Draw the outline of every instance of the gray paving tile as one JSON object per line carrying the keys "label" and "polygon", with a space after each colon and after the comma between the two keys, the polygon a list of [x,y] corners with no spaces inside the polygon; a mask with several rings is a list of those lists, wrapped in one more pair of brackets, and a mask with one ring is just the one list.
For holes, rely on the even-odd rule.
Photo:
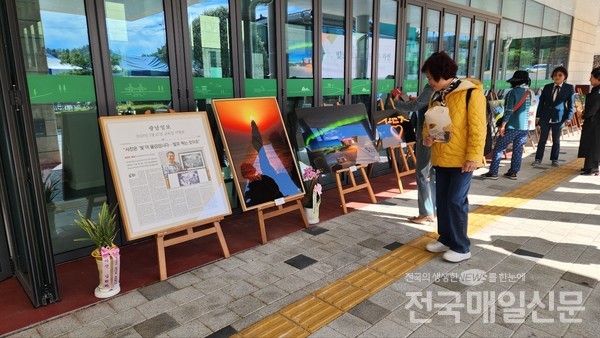
{"label": "gray paving tile", "polygon": [[136,307],[147,319],[154,317],[171,309],[176,308],[177,304],[171,300],[165,297],[162,297],[148,302],[143,304]]}
{"label": "gray paving tile", "polygon": [[126,311],[121,312],[110,317],[103,319],[102,322],[113,332],[119,332],[132,327],[137,324],[146,320],[147,318],[143,316],[139,310],[135,308],[132,308]]}
{"label": "gray paving tile", "polygon": [[246,281],[258,287],[258,288],[262,288],[270,284],[272,284],[276,282],[281,279],[281,278],[267,271],[262,271],[255,275],[246,279]]}
{"label": "gray paving tile", "polygon": [[297,276],[290,276],[285,278],[284,278],[273,284],[276,286],[289,293],[292,293],[305,287],[311,283]]}
{"label": "gray paving tile", "polygon": [[169,299],[178,305],[184,304],[204,296],[204,293],[192,286],[188,286],[183,289],[178,290],[166,296]]}
{"label": "gray paving tile", "polygon": [[213,264],[208,264],[192,271],[193,274],[204,280],[213,277],[217,276],[225,272],[225,270]]}
{"label": "gray paving tile", "polygon": [[368,238],[370,239],[367,239],[357,243],[358,244],[365,247],[375,250],[378,250],[385,247],[386,245],[387,244],[379,240],[372,238]]}
{"label": "gray paving tile", "polygon": [[251,274],[241,269],[232,269],[234,270],[227,271],[220,275],[219,277],[227,282],[227,283],[232,284],[244,280],[249,277],[251,276]]}
{"label": "gray paving tile", "polygon": [[251,248],[251,249],[236,253],[235,256],[240,259],[246,262],[250,262],[254,261],[259,260],[266,255],[255,248]]}
{"label": "gray paving tile", "polygon": [[346,336],[330,327],[331,326],[325,326],[307,337],[316,338],[341,338],[346,337]]}
{"label": "gray paving tile", "polygon": [[444,312],[440,312],[431,317],[431,322],[423,325],[434,329],[440,332],[443,332],[445,336],[457,337],[463,334],[469,327],[470,323],[461,322],[460,314],[454,315],[454,313],[459,311],[450,311],[451,314],[444,314]]}
{"label": "gray paving tile", "polygon": [[204,314],[210,311],[203,299],[197,300],[192,301],[181,305],[166,312],[171,316],[171,317],[181,324],[185,324],[194,320]]}
{"label": "gray paving tile", "polygon": [[310,257],[301,254],[296,256],[285,261],[285,263],[290,265],[300,270],[305,268],[317,262],[316,260]]}
{"label": "gray paving tile", "polygon": [[193,320],[178,327],[172,330],[167,332],[168,336],[173,337],[203,337],[207,336],[213,332],[208,328],[204,324],[198,320]]}
{"label": "gray paving tile", "polygon": [[426,324],[424,324],[414,331],[409,337],[447,337],[447,335],[431,327]]}
{"label": "gray paving tile", "polygon": [[110,335],[110,331],[105,324],[100,321],[98,321],[82,327],[81,327],[60,337],[71,337],[75,338],[86,337],[99,337],[97,338],[104,337]]}
{"label": "gray paving tile", "polygon": [[502,248],[510,252],[512,252],[518,249],[521,245],[521,244],[501,239],[497,239],[491,243],[491,245]]}
{"label": "gray paving tile", "polygon": [[105,302],[101,302],[93,305],[87,308],[79,310],[73,314],[77,319],[80,322],[85,325],[92,322],[114,315],[116,312],[109,304]]}
{"label": "gray paving tile", "polygon": [[435,281],[433,284],[440,286],[447,289],[451,291],[461,292],[465,290],[470,286],[460,281],[460,275],[456,275],[450,271],[450,274],[444,274],[444,276],[437,279]]}
{"label": "gray paving tile", "polygon": [[9,335],[12,338],[37,338],[42,337],[39,333],[35,327],[32,328],[14,333],[11,332]]}
{"label": "gray paving tile", "polygon": [[363,332],[371,327],[369,323],[349,313],[345,313],[330,323],[328,326],[347,337],[356,337],[362,334]]}
{"label": "gray paving tile", "polygon": [[408,337],[412,332],[412,331],[388,319],[383,319],[361,334],[361,337]]}
{"label": "gray paving tile", "polygon": [[549,333],[531,327],[525,324],[523,324],[516,330],[512,337],[518,338],[523,337],[557,337],[559,336],[549,334]]}
{"label": "gray paving tile", "polygon": [[409,298],[406,293],[402,293],[394,291],[391,287],[386,287],[386,288],[370,297],[369,299],[371,302],[391,311],[394,310],[405,303]]}
{"label": "gray paving tile", "polygon": [[207,326],[211,331],[217,331],[227,326],[240,319],[240,316],[230,310],[226,308],[220,308],[199,317],[198,320]]}
{"label": "gray paving tile", "polygon": [[231,296],[236,299],[237,299],[241,298],[258,290],[259,289],[255,286],[245,281],[241,281],[223,289],[223,292]]}
{"label": "gray paving tile", "polygon": [[523,256],[534,258],[543,258],[544,256],[543,254],[527,250],[521,249],[516,249],[513,254]]}
{"label": "gray paving tile", "polygon": [[168,278],[168,282],[178,289],[182,289],[194,284],[195,284],[201,281],[201,279],[196,275],[190,272],[185,273]]}
{"label": "gray paving tile", "polygon": [[136,331],[131,326],[131,328],[121,331],[115,334],[110,336],[112,338],[142,338],[142,336]]}
{"label": "gray paving tile", "polygon": [[208,294],[221,289],[229,285],[231,283],[220,276],[216,277],[211,277],[198,283],[194,284],[193,287],[199,290],[204,294]]}
{"label": "gray paving tile", "polygon": [[383,307],[368,300],[365,300],[357,305],[353,308],[347,312],[371,324],[374,324],[386,317],[391,311]]}
{"label": "gray paving tile", "polygon": [[57,319],[54,319],[41,325],[37,327],[39,334],[45,337],[52,337],[60,335],[79,328],[82,324],[74,317],[68,315]]}
{"label": "gray paving tile", "polygon": [[148,299],[150,301],[154,300],[161,297],[165,296],[173,292],[177,291],[177,288],[171,284],[167,281],[161,281],[163,282],[158,282],[142,288],[138,289],[138,292]]}
{"label": "gray paving tile", "polygon": [[252,294],[255,298],[267,304],[270,304],[289,295],[289,293],[279,288],[274,285],[269,285],[257,291]]}
{"label": "gray paving tile", "polygon": [[565,280],[584,286],[592,288],[596,287],[598,285],[598,281],[597,279],[585,276],[571,272],[567,271],[562,275],[561,279]]}
{"label": "gray paving tile", "polygon": [[496,323],[485,323],[481,320],[477,320],[472,323],[467,330],[467,332],[471,333],[476,336],[481,337],[510,337],[514,332],[514,331],[506,327],[500,325]]}
{"label": "gray paving tile", "polygon": [[251,275],[253,275],[266,270],[272,267],[268,264],[262,261],[258,260],[253,260],[249,261],[240,267],[242,269],[247,272]]}
{"label": "gray paving tile", "polygon": [[136,290],[135,290],[111,299],[107,303],[112,306],[115,311],[119,312],[123,312],[149,301],[146,298]]}
{"label": "gray paving tile", "polygon": [[227,307],[238,315],[242,317],[246,316],[251,313],[256,311],[265,306],[266,304],[254,297],[250,295],[248,295],[227,305]]}
{"label": "gray paving tile", "polygon": [[155,337],[161,334],[171,330],[179,326],[179,323],[167,314],[164,313],[157,316],[135,325],[134,328],[141,336],[146,337]]}

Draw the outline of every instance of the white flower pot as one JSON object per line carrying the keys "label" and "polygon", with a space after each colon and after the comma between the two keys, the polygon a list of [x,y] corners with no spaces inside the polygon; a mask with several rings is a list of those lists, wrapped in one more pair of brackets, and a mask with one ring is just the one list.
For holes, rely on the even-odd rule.
{"label": "white flower pot", "polygon": [[320,222],[319,215],[319,209],[321,201],[318,198],[316,193],[314,194],[313,195],[313,208],[304,208],[308,223],[311,224],[316,224]]}
{"label": "white flower pot", "polygon": [[95,289],[94,293],[97,298],[108,298],[116,295],[120,292],[119,269],[120,269],[119,264],[114,259],[110,259],[109,262],[108,276],[107,277],[111,282],[107,284],[103,275],[103,261],[98,250],[94,250],[92,254],[96,261],[98,270],[99,278],[99,285]]}

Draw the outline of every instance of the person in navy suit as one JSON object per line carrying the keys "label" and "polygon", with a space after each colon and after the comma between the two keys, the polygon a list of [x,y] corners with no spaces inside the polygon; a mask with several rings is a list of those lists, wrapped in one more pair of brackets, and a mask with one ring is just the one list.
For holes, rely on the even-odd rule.
{"label": "person in navy suit", "polygon": [[554,69],[552,73],[552,78],[554,82],[545,85],[540,96],[536,116],[540,129],[540,136],[535,157],[534,166],[541,164],[544,155],[545,147],[550,130],[552,133],[552,141],[553,143],[550,155],[552,166],[559,166],[558,158],[559,156],[561,130],[564,124],[572,119],[574,112],[574,86],[565,82],[568,76],[568,72],[565,67],[559,66]]}

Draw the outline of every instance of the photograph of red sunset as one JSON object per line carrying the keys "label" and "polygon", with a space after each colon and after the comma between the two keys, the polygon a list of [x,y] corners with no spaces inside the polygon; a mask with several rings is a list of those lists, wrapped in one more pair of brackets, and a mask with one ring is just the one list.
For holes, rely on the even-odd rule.
{"label": "photograph of red sunset", "polygon": [[244,98],[242,99],[227,99],[213,100],[212,104],[222,137],[224,141],[236,185],[244,211],[252,209],[267,203],[271,203],[278,198],[302,195],[304,191],[300,176],[285,130],[276,98]]}

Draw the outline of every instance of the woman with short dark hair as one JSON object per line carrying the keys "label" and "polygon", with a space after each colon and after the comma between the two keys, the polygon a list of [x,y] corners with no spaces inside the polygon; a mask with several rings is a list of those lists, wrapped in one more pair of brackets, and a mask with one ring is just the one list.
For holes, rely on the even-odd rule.
{"label": "woman with short dark hair", "polygon": [[559,66],[554,69],[552,73],[552,78],[554,82],[545,85],[540,96],[536,116],[540,129],[540,134],[534,161],[532,165],[536,166],[541,164],[544,154],[546,142],[551,131],[553,144],[551,149],[550,158],[552,166],[559,166],[558,156],[559,158],[561,130],[564,124],[572,119],[574,112],[574,86],[565,82],[568,77],[568,73],[565,67]]}
{"label": "woman with short dark hair", "polygon": [[457,79],[456,74],[458,66],[445,52],[438,52],[431,55],[425,62],[421,70],[426,75],[429,84],[434,91],[429,104],[430,110],[439,105],[449,116],[451,127],[445,130],[449,137],[443,142],[436,142],[429,132],[434,126],[428,123],[428,111],[425,115],[425,123],[423,127],[423,145],[431,147],[431,162],[436,172],[436,198],[439,241],[427,245],[426,249],[431,252],[444,252],[443,258],[448,261],[459,262],[470,258],[470,241],[467,235],[468,215],[468,193],[473,172],[482,162],[486,133],[486,100],[483,94],[482,85],[477,79]]}

